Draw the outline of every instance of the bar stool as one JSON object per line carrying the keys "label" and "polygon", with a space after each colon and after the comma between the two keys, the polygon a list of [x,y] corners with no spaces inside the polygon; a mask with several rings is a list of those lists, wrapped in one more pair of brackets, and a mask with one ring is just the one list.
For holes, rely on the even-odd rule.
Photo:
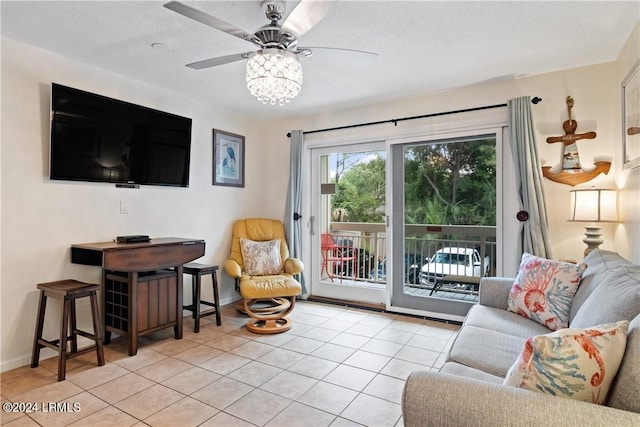
{"label": "bar stool", "polygon": [[[40,296],[36,328],[31,363],[32,368],[37,367],[39,363],[40,349],[46,346],[58,351],[58,381],[64,380],[66,373],[66,360],[96,350],[98,366],[102,366],[105,364],[96,291],[99,289],[99,285],[85,283],[70,279],[38,284],[37,288],[41,291]],[[49,341],[42,338],[46,307],[48,297],[62,299],[62,305],[60,335],[59,339]],[[76,321],[76,300],[84,297],[89,297],[91,306],[94,333],[92,334],[78,329]],[[95,345],[78,351],[77,340],[78,334],[95,341]],[[71,341],[71,352],[67,352],[67,341]],[[68,335],[70,322],[71,335]]]}
{"label": "bar stool", "polygon": [[[216,325],[221,326],[221,320],[219,302],[219,294],[217,278],[217,271],[219,267],[216,265],[207,265],[195,262],[184,264],[183,269],[184,274],[188,274],[192,276],[192,304],[183,306],[183,309],[191,311],[194,321],[194,332],[199,334],[200,318],[214,314],[216,315]],[[207,301],[201,299],[201,277],[210,273],[212,277],[214,300],[213,302]],[[200,304],[214,308],[203,312],[200,309]]]}

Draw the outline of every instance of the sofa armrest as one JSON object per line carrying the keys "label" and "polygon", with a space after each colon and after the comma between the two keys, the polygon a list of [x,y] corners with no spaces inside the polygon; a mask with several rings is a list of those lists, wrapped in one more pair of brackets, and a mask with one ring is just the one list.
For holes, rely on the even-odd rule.
{"label": "sofa armrest", "polygon": [[567,426],[585,426],[640,425],[640,414],[562,397],[558,397],[523,389],[432,371],[415,371],[408,378],[403,391],[402,406],[405,427],[440,426]]}
{"label": "sofa armrest", "polygon": [[302,261],[298,259],[293,257],[290,257],[285,260],[284,267],[284,271],[289,274],[294,275],[300,274],[303,270],[304,267]]}
{"label": "sofa armrest", "polygon": [[515,280],[514,278],[494,277],[483,277],[480,283],[479,300],[479,304],[500,309],[506,310],[509,292]]}

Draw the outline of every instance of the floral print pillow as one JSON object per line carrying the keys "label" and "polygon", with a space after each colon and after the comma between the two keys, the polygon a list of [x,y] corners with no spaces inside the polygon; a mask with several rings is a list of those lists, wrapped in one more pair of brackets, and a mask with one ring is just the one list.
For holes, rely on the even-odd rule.
{"label": "floral print pillow", "polygon": [[529,338],[514,365],[510,368],[504,381],[504,385],[519,387],[554,395],[600,404],[605,403],[612,382],[615,377],[625,352],[629,322],[625,320],[615,323],[601,325],[583,329],[571,328]]}
{"label": "floral print pillow", "polygon": [[243,271],[247,274],[252,276],[275,275],[282,272],[282,265],[280,253],[280,239],[276,239],[268,241],[254,241],[247,239],[240,239],[243,262]]}
{"label": "floral print pillow", "polygon": [[544,259],[524,252],[518,274],[510,291],[508,299],[508,310],[535,321],[553,330],[568,327],[569,313],[573,298],[578,288],[583,273],[587,266],[585,263],[575,264],[561,261]]}

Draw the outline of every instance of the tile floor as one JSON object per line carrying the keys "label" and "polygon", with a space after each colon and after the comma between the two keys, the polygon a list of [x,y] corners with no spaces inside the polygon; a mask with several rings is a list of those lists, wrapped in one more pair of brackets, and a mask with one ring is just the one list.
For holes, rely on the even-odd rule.
{"label": "tile floor", "polygon": [[185,318],[184,339],[175,341],[171,329],[141,337],[138,355],[128,358],[125,344],[117,339],[105,348],[106,366],[96,367],[95,352],[68,361],[66,381],[56,382],[56,358],[42,360],[38,368],[23,367],[2,373],[0,387],[2,402],[68,402],[68,411],[56,413],[55,408],[28,414],[0,412],[2,426],[242,426],[402,426],[400,401],[404,380],[412,370],[438,368],[444,361],[445,355],[459,326],[404,316],[309,302],[298,302],[292,316],[295,324],[289,332],[273,335],[258,335],[248,332],[244,326],[246,319],[231,306],[221,309],[223,325],[216,327],[211,316],[202,320],[199,334],[192,333],[192,319]]}

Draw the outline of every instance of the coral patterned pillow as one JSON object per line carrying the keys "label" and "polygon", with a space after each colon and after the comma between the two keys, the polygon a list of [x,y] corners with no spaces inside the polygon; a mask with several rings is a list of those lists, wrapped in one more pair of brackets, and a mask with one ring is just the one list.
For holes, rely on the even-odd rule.
{"label": "coral patterned pillow", "polygon": [[518,275],[510,291],[508,299],[508,310],[519,314],[537,322],[553,330],[567,327],[571,304],[580,282],[583,273],[587,266],[585,263],[577,264],[540,258],[528,253],[523,253]]}
{"label": "coral patterned pillow", "polygon": [[276,239],[268,241],[254,241],[247,239],[240,239],[243,262],[243,269],[245,273],[252,276],[273,275],[278,274],[282,272],[282,265],[280,253],[280,239]]}
{"label": "coral patterned pillow", "polygon": [[609,389],[624,356],[629,322],[625,320],[616,323],[606,324],[584,329],[573,328],[560,330],[549,334],[535,336],[527,340],[520,355],[505,377],[504,385],[519,387],[554,395],[600,404],[605,403]]}

